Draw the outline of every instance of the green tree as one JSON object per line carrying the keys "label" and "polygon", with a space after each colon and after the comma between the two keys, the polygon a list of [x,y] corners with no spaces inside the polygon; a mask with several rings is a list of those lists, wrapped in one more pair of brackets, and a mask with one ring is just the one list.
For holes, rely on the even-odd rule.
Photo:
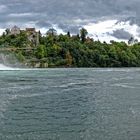
{"label": "green tree", "polygon": [[47,31],[47,35],[52,36],[58,35],[57,34],[57,33],[56,29],[52,28],[51,28]]}
{"label": "green tree", "polygon": [[21,62],[25,61],[25,58],[21,51],[19,51],[16,56],[17,56],[17,59]]}
{"label": "green tree", "polygon": [[7,36],[8,35],[10,34],[10,29],[8,27],[5,31]]}
{"label": "green tree", "polygon": [[69,31],[67,33],[68,38],[69,37],[71,37],[71,35]]}
{"label": "green tree", "polygon": [[80,31],[80,36],[82,43],[84,43],[86,39],[86,37],[88,33],[86,29],[84,28],[83,27]]}
{"label": "green tree", "polygon": [[36,53],[36,57],[39,59],[41,59],[45,57],[46,55],[46,47],[44,45],[40,45],[37,49]]}
{"label": "green tree", "polygon": [[72,64],[72,57],[69,51],[67,51],[66,54],[66,58],[67,66],[71,66]]}

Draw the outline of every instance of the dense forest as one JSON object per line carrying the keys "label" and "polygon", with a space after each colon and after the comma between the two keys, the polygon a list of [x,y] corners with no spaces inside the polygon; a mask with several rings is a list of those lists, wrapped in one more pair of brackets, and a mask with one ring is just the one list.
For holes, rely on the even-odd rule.
{"label": "dense forest", "polygon": [[[28,35],[27,33],[23,31],[16,35],[7,33],[10,31],[6,30],[0,37],[0,49],[10,51],[15,54],[19,61],[26,65],[30,66],[31,67],[135,67],[140,66],[140,45],[137,41],[133,44],[129,45],[124,42],[118,42],[112,41],[109,43],[97,41],[95,41],[92,38],[88,37],[88,33],[86,29],[82,28],[77,35],[71,35],[70,31],[66,35],[60,34],[58,35],[56,29],[52,28],[47,31],[46,36],[42,36],[40,32],[39,33],[39,44],[36,44],[33,40],[29,40]],[[132,39],[128,41],[132,41]]]}

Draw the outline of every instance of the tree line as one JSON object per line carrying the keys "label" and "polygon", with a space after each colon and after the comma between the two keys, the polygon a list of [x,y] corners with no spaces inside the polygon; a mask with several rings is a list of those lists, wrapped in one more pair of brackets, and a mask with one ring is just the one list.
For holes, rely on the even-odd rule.
{"label": "tree line", "polygon": [[[27,36],[26,33],[21,32],[20,34],[16,35],[9,35],[5,33],[4,34],[0,36],[0,47],[3,48],[7,47],[16,48],[25,48],[27,47],[32,49],[19,50],[15,51],[15,54],[20,61],[24,63],[28,61],[33,62],[38,62],[47,63],[47,67],[139,67],[140,65],[140,43],[136,42],[132,45],[129,45],[124,42],[118,42],[112,41],[109,43],[97,41],[95,41],[92,38],[88,37],[88,33],[86,29],[82,28],[77,35],[71,35],[70,31],[66,33],[68,34],[60,34],[58,35],[56,29],[52,28],[47,31],[47,32],[45,36],[41,36],[43,35],[39,34],[39,42],[40,42],[38,46],[36,46],[29,41]],[[42,65],[40,65],[40,67],[45,67]]]}

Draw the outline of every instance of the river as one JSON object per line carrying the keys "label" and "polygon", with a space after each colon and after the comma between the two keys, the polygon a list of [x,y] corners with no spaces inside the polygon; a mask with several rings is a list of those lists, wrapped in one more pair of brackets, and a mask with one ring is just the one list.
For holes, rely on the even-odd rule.
{"label": "river", "polygon": [[75,68],[71,69],[60,68],[60,69],[25,70],[20,70],[8,69],[0,71],[0,140],[140,140],[140,68],[123,68],[119,69],[115,68],[109,69],[88,69],[84,68],[76,69]]}

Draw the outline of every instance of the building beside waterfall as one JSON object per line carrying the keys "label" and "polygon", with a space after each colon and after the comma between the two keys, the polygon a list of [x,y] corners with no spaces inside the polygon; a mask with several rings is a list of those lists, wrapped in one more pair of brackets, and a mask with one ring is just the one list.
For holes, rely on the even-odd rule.
{"label": "building beside waterfall", "polygon": [[26,28],[25,32],[27,33],[28,39],[28,40],[34,44],[36,46],[40,45],[39,44],[39,32],[37,32],[35,28]]}
{"label": "building beside waterfall", "polygon": [[11,28],[10,33],[12,35],[16,35],[20,34],[20,28],[16,26],[15,26]]}
{"label": "building beside waterfall", "polygon": [[38,31],[35,30],[37,29],[30,27],[32,28],[27,28],[23,30],[22,30],[17,26],[15,26],[10,29],[8,29],[9,33],[7,34],[12,35],[16,35],[14,36],[21,34],[19,33],[23,33],[24,32],[27,36],[28,39],[31,43],[32,44],[35,46],[38,46],[39,44],[39,38],[40,32]]}

